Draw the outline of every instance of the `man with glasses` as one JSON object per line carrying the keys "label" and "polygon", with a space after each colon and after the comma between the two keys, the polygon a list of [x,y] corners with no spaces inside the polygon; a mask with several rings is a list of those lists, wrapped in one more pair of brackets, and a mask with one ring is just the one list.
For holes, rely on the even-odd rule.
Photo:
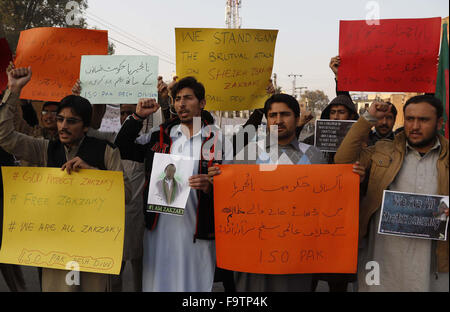
{"label": "man with glasses", "polygon": [[[58,140],[37,139],[14,131],[13,122],[17,101],[23,88],[31,79],[32,73],[30,68],[20,68],[8,71],[8,90],[2,100],[0,110],[0,147],[19,158],[32,162],[41,167],[54,167],[61,168],[69,173],[82,169],[94,169],[118,171],[123,171],[119,150],[107,141],[97,139],[86,136],[91,121],[92,107],[88,100],[78,96],[70,95],[61,100],[56,117]],[[42,274],[42,291],[107,291],[111,289],[110,275],[84,272],[80,272],[80,285],[67,285],[66,280],[67,271],[44,268]],[[131,193],[127,176],[124,174],[125,197],[127,203]]]}
{"label": "man with glasses", "polygon": [[[124,173],[129,177],[132,192],[130,202],[126,205],[125,212],[125,231],[122,264],[120,275],[112,277],[112,291],[122,291],[122,286],[123,274],[125,267],[129,268],[131,264],[133,291],[142,292],[143,250],[143,239],[145,226],[143,208],[143,200],[142,193],[145,185],[144,164],[130,160],[122,159],[122,164],[124,168]],[[93,106],[94,119],[97,127],[91,127],[86,135],[114,143],[118,132],[96,130],[101,125],[106,109],[106,105],[99,104]],[[136,112],[136,108],[137,104],[120,104],[120,124],[123,125],[127,118]],[[168,86],[160,76],[158,79],[158,97],[161,102],[169,106]],[[171,116],[163,111],[162,119],[156,114],[152,115],[145,123],[150,127],[157,126],[162,123],[164,119]],[[79,79],[72,88],[72,94],[79,96],[83,90]]]}
{"label": "man with glasses", "polygon": [[[15,129],[19,132],[28,135],[32,136],[36,138],[42,138],[50,140],[58,139],[58,132],[55,118],[58,110],[59,102],[45,102],[42,107],[41,114],[41,125],[38,124],[37,125],[29,124],[30,121],[28,121],[31,117],[37,123],[37,121],[35,118],[36,114],[32,105],[30,101],[22,101],[21,107],[21,108],[24,113],[24,117],[23,119],[21,114],[16,114],[14,122]],[[7,73],[15,69],[15,65],[11,62],[7,69]],[[24,119],[26,113],[27,114],[30,115],[26,122]],[[17,103],[21,102],[19,99]]]}
{"label": "man with glasses", "polygon": [[[38,138],[42,138],[50,140],[53,140],[57,138],[58,134],[56,123],[56,116],[59,104],[58,102],[45,102],[42,107],[41,116],[41,125],[30,126],[22,117],[21,114],[16,114],[15,128],[18,132]],[[31,105],[30,103],[25,105]],[[21,109],[24,109],[23,105]]]}

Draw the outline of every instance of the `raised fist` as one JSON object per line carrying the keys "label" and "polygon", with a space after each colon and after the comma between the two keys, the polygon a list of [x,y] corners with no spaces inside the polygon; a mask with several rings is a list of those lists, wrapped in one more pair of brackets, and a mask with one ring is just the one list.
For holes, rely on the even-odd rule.
{"label": "raised fist", "polygon": [[138,104],[136,110],[136,114],[142,118],[146,118],[156,112],[159,108],[160,107],[156,100],[157,99],[149,98],[141,98],[143,99],[139,99]]}
{"label": "raised fist", "polygon": [[23,87],[31,80],[32,74],[31,67],[25,68],[20,68],[14,69],[14,67],[7,72],[8,78],[8,88],[14,93],[20,93]]}
{"label": "raised fist", "polygon": [[382,119],[386,114],[390,113],[391,109],[391,105],[387,103],[383,102],[379,100],[375,100],[370,106],[368,110],[368,111],[370,115],[378,120],[378,119]]}
{"label": "raised fist", "polygon": [[78,96],[82,95],[81,94],[82,89],[81,85],[81,81],[79,80],[77,80],[72,89],[72,94]]}
{"label": "raised fist", "polygon": [[300,127],[305,125],[313,119],[314,117],[311,111],[302,111],[300,115],[299,123],[298,126]]}
{"label": "raised fist", "polygon": [[338,68],[340,65],[341,60],[339,56],[334,56],[336,57],[331,58],[329,65],[329,66],[337,78],[338,72]]}
{"label": "raised fist", "polygon": [[158,76],[158,80],[157,84],[158,94],[161,99],[165,99],[168,97],[168,93],[169,93],[167,84],[163,81],[163,77],[162,76]]}

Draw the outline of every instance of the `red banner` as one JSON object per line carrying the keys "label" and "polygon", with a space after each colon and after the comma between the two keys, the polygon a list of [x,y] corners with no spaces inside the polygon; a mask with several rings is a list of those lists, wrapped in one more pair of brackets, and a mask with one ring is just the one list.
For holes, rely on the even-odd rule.
{"label": "red banner", "polygon": [[0,93],[6,89],[7,85],[7,77],[6,70],[8,66],[10,61],[12,61],[12,54],[7,41],[5,38],[0,38]]}
{"label": "red banner", "polygon": [[436,18],[416,19],[393,19],[379,20],[379,25],[369,25],[365,20],[355,21],[340,21],[339,55],[341,60],[338,78],[338,90],[349,91],[398,92],[416,92],[435,93],[441,22],[441,17]]}

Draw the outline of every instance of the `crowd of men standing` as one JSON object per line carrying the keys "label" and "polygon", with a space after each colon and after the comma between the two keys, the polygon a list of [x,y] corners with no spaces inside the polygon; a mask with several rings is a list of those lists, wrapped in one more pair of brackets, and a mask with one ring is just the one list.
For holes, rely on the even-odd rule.
{"label": "crowd of men standing", "polygon": [[[44,103],[41,113],[41,126],[32,123],[26,113],[29,104],[20,100],[20,92],[32,78],[32,68],[15,68],[12,64],[8,69],[8,88],[1,97],[0,118],[0,143],[3,165],[19,165],[61,168],[69,173],[81,169],[124,171],[126,207],[124,250],[122,268],[127,264],[131,264],[135,291],[171,291],[210,292],[214,282],[223,282],[226,291],[315,291],[319,280],[327,281],[331,292],[347,291],[349,283],[355,283],[357,291],[448,291],[448,241],[436,241],[381,235],[376,231],[380,216],[380,207],[384,190],[425,194],[448,195],[448,141],[438,133],[443,121],[443,104],[432,95],[417,96],[408,100],[403,108],[405,122],[403,130],[395,134],[393,128],[397,114],[396,106],[376,100],[360,116],[348,92],[338,92],[336,96],[322,112],[321,119],[356,121],[336,153],[323,153],[313,145],[314,137],[299,141],[299,133],[309,118],[301,115],[298,101],[288,94],[273,94],[264,104],[264,109],[256,110],[244,126],[258,126],[265,115],[268,127],[277,126],[277,156],[265,158],[274,143],[268,142],[265,146],[257,145],[257,159],[250,159],[248,151],[254,143],[248,138],[243,150],[233,150],[234,159],[223,163],[240,164],[270,163],[299,165],[310,164],[353,164],[353,172],[360,177],[361,187],[358,269],[357,274],[295,274],[285,275],[232,272],[217,268],[214,235],[213,179],[222,172],[214,165],[222,158],[206,159],[203,150],[204,143],[213,136],[221,136],[220,130],[210,131],[215,119],[207,112],[204,85],[193,77],[185,77],[168,85],[158,79],[158,99],[140,99],[137,105],[120,105],[121,130],[117,133],[98,132],[105,106],[93,105],[80,95],[82,85],[78,81],[70,94],[59,102]],[[190,156],[197,160],[189,180],[190,192],[183,217],[148,212],[145,207],[153,161],[155,153]],[[43,268],[40,274],[42,291],[121,291],[121,278],[105,274],[81,272],[80,285],[66,285],[67,271]],[[365,277],[365,264],[371,260],[380,263],[380,285],[367,285]],[[331,59],[330,66],[338,79],[339,56]],[[142,133],[144,121],[150,118],[153,122],[153,127],[148,133]],[[194,118],[201,118],[201,129],[194,128]],[[163,120],[154,119],[159,109],[163,110]],[[2,272],[7,272],[6,265],[2,265]],[[210,150],[209,156],[218,152]]]}

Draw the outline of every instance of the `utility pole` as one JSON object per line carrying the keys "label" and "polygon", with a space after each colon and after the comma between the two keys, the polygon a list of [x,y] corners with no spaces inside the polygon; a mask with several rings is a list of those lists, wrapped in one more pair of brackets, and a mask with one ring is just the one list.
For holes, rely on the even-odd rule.
{"label": "utility pole", "polygon": [[277,85],[277,75],[275,72],[273,75],[273,85],[275,89],[276,92],[278,86]]}
{"label": "utility pole", "polygon": [[308,89],[308,87],[296,87],[297,90],[299,90],[299,99],[301,99],[302,90],[304,89]]}
{"label": "utility pole", "polygon": [[293,77],[293,81],[292,96],[296,98],[297,98],[296,95],[296,88],[297,90],[296,83],[296,78],[298,77],[302,77],[302,75],[298,74],[289,74],[288,77]]}

